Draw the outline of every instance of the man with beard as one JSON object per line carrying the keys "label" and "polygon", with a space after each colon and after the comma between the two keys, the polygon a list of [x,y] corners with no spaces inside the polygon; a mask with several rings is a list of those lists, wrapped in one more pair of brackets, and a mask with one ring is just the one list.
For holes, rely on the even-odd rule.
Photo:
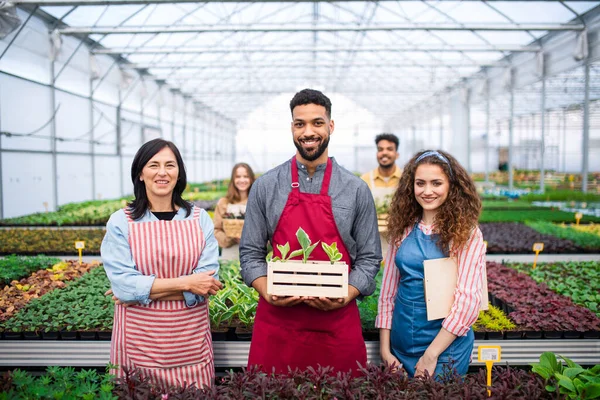
{"label": "man with beard", "polygon": [[[337,371],[358,373],[357,362],[364,365],[367,360],[356,298],[372,294],[375,289],[375,278],[382,259],[374,204],[367,185],[328,156],[329,139],[334,130],[334,122],[331,118],[331,101],[317,90],[306,89],[297,93],[290,102],[292,117],[291,129],[297,152],[292,159],[269,171],[256,180],[249,196],[240,247],[241,274],[245,282],[256,289],[260,296],[251,343],[248,365],[260,365],[265,372],[286,373],[289,367],[303,369],[308,367],[331,366]],[[273,245],[273,256],[281,256],[276,246],[288,243],[292,251],[301,248],[295,234],[300,227],[307,233],[312,242],[336,243],[344,261],[349,265],[348,296],[342,299],[272,296],[267,293],[267,241]],[[330,261],[319,244],[311,254],[310,260]]]}
{"label": "man with beard", "polygon": [[395,163],[399,156],[398,150],[399,140],[396,135],[389,133],[383,133],[376,136],[375,141],[377,148],[377,155],[378,167],[373,170],[362,175],[361,177],[369,186],[377,207],[383,206],[387,203],[389,204],[394,193],[398,186],[402,171]]}

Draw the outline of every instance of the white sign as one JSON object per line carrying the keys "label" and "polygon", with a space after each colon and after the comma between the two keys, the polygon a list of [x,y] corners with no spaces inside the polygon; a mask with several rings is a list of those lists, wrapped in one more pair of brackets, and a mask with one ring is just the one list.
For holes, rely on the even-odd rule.
{"label": "white sign", "polygon": [[483,362],[488,361],[499,362],[501,354],[500,346],[479,346],[478,351],[478,361]]}

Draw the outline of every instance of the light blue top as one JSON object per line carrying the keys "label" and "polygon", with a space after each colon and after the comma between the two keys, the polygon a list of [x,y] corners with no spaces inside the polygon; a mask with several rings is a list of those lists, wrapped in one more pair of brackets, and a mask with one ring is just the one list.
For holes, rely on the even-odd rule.
{"label": "light blue top", "polygon": [[[101,257],[114,294],[121,302],[147,304],[153,301],[148,297],[156,275],[144,275],[136,269],[128,239],[129,231],[127,217],[122,209],[112,214],[107,224],[107,231],[101,246]],[[214,233],[214,224],[205,210],[201,210],[199,221],[206,243],[205,247],[199,259],[198,264],[192,273],[215,271],[214,278],[218,279],[219,264],[218,259],[218,245]],[[204,297],[190,292],[183,292],[187,307],[193,307],[200,303],[204,302]],[[185,208],[180,208],[172,220],[184,220],[193,218],[194,208],[187,218]],[[159,221],[157,217],[148,210],[137,222]]]}

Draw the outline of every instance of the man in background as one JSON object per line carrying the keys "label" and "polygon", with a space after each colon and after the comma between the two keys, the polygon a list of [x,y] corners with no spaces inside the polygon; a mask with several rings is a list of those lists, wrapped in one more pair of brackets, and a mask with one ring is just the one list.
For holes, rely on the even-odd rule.
{"label": "man in background", "polygon": [[393,195],[398,186],[402,171],[395,163],[399,156],[398,150],[399,140],[396,135],[389,133],[383,133],[376,136],[375,141],[377,148],[377,155],[378,167],[371,171],[366,173],[361,176],[362,180],[366,182],[370,189],[378,209],[384,206],[390,202]]}

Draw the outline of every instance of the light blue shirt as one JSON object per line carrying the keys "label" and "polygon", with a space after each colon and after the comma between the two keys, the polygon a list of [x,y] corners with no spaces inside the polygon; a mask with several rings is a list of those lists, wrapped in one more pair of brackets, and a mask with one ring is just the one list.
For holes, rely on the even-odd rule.
{"label": "light blue shirt", "polygon": [[[122,209],[112,214],[107,224],[107,231],[101,246],[101,257],[114,294],[121,302],[147,304],[152,301],[149,297],[151,288],[154,282],[155,275],[143,275],[136,267],[128,240],[129,232],[129,226],[125,213]],[[206,211],[202,209],[200,212],[199,223],[203,233],[206,244],[193,273],[215,271],[214,278],[218,279],[219,264],[218,259],[218,245],[214,233],[214,225]],[[183,292],[187,307],[193,307],[205,300],[203,296],[197,295],[190,292]],[[180,208],[172,220],[185,220],[193,218],[194,208],[188,217],[184,208]],[[148,210],[136,223],[141,222],[158,221],[155,215]]]}

